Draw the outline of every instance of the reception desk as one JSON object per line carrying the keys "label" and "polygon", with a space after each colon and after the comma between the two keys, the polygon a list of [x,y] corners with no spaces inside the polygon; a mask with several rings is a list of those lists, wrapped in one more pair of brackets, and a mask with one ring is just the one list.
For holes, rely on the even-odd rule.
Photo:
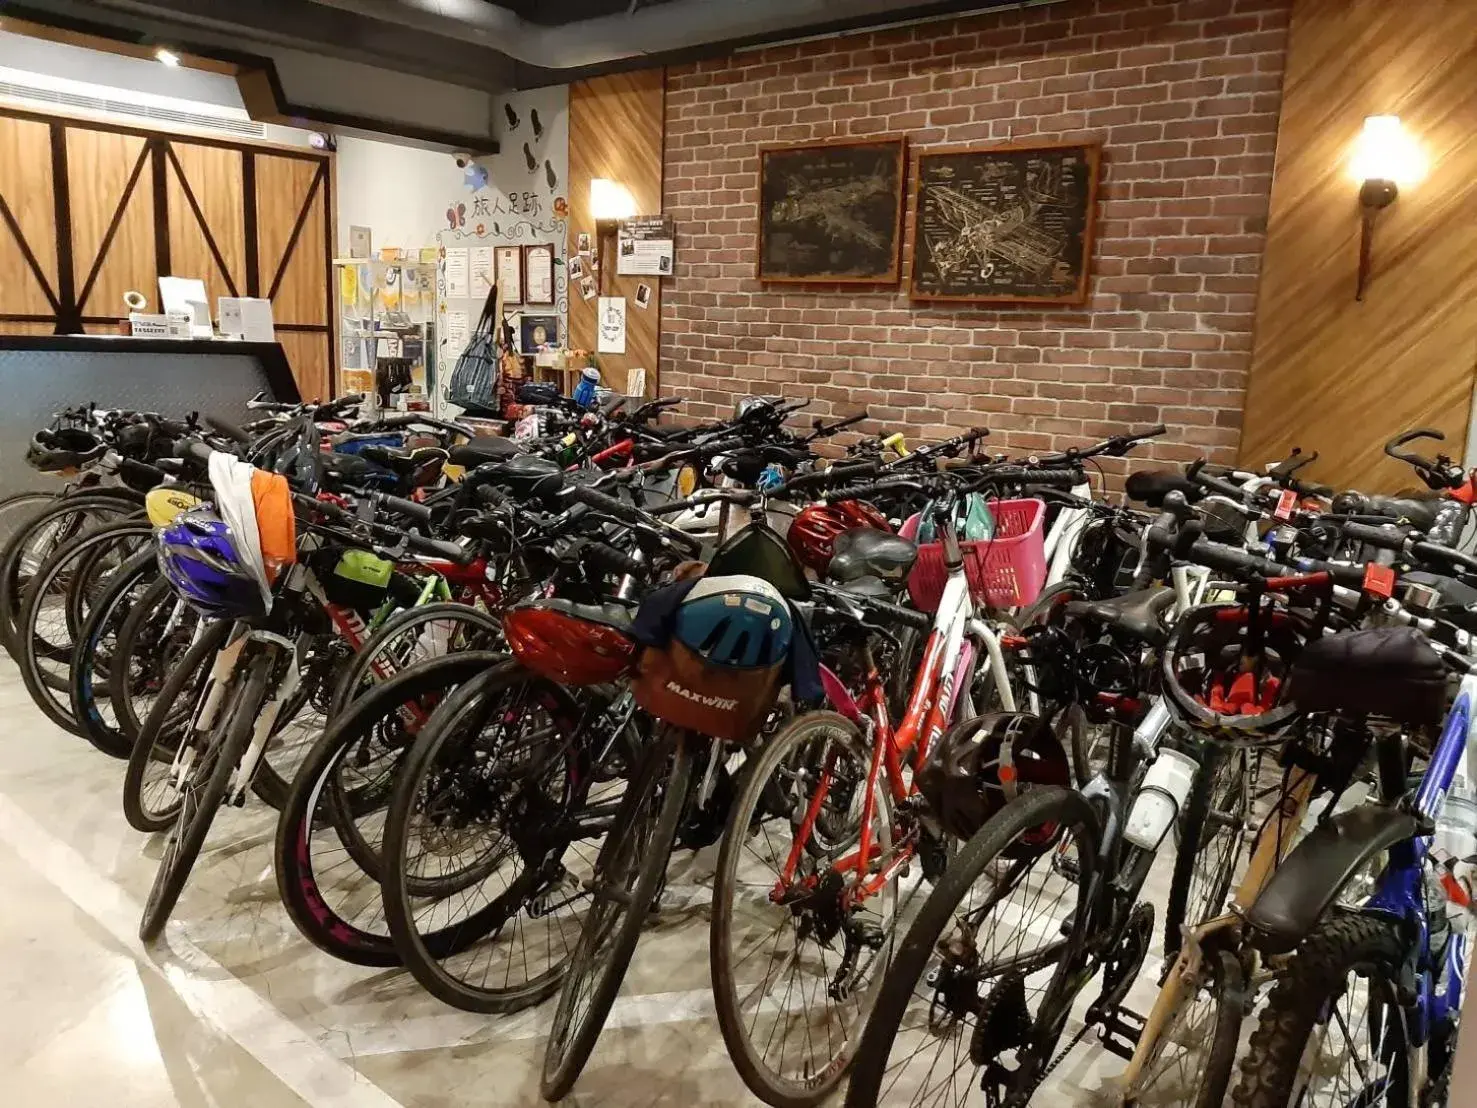
{"label": "reception desk", "polygon": [[83,335],[47,336],[0,336],[0,495],[35,487],[43,480],[23,462],[25,451],[37,429],[49,423],[55,411],[93,401],[100,407],[152,411],[179,418],[191,412],[209,413],[240,423],[247,418],[246,402],[260,392],[279,401],[296,402],[301,397],[280,345],[222,341],[150,339]]}

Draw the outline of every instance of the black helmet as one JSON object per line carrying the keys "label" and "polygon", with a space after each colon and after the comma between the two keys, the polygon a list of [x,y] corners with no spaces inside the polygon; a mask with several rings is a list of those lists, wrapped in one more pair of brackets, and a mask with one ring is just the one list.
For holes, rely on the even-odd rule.
{"label": "black helmet", "polygon": [[1288,689],[1291,668],[1301,651],[1307,631],[1301,619],[1286,611],[1265,606],[1259,615],[1263,628],[1263,643],[1259,662],[1249,670],[1244,664],[1244,648],[1252,609],[1244,603],[1200,605],[1187,611],[1174,626],[1161,657],[1161,685],[1168,706],[1183,724],[1221,740],[1244,744],[1277,742],[1298,711]]}
{"label": "black helmet", "polygon": [[[945,830],[960,839],[970,839],[986,821],[1020,793],[1038,785],[1071,786],[1068,756],[1049,723],[1029,713],[991,713],[958,723],[939,739],[918,779],[920,791]],[[1019,838],[1011,850],[1035,850],[1049,843],[1058,831],[1055,824],[1045,824]]]}
{"label": "black helmet", "polygon": [[107,447],[92,433],[78,428],[61,427],[40,430],[34,436],[26,454],[27,465],[44,472],[55,472],[72,469],[79,469],[100,459]]}

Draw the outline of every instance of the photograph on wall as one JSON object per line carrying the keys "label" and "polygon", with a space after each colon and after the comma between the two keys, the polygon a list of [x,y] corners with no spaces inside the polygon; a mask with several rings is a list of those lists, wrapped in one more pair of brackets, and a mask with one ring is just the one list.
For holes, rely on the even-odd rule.
{"label": "photograph on wall", "polygon": [[1101,148],[1092,143],[981,148],[919,154],[914,167],[914,242],[910,294],[913,299],[1076,304],[1086,301]]}
{"label": "photograph on wall", "polygon": [[844,142],[760,150],[758,276],[763,281],[890,283],[898,281],[905,168],[905,141]]}

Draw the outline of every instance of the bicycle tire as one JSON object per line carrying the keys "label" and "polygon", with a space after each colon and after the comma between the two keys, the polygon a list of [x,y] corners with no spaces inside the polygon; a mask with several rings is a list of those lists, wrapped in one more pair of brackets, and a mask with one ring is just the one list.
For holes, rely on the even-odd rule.
{"label": "bicycle tire", "polygon": [[[741,1005],[732,954],[734,906],[738,896],[738,868],[764,804],[775,810],[770,780],[785,759],[816,740],[807,731],[829,731],[843,735],[864,776],[873,752],[857,727],[838,713],[821,711],[798,717],[770,739],[756,760],[746,763],[742,786],[731,806],[715,870],[710,931],[710,968],[717,1019],[731,1059],[749,1090],[774,1108],[811,1108],[826,1099],[845,1078],[867,1009],[859,1005],[853,1026],[841,1029],[841,1049],[811,1080],[800,1083],[777,1071],[766,1060],[767,1052],[758,1052]],[[890,797],[885,783],[879,783],[877,813],[879,828],[875,849],[885,858],[891,847]],[[835,844],[842,851],[856,841],[848,835]],[[784,951],[784,957],[801,962],[799,955]],[[879,972],[873,979],[872,994],[883,975]],[[793,842],[793,834],[787,841],[781,832],[781,847]],[[780,953],[778,938],[769,958]],[[786,1048],[781,1041],[779,1058],[782,1064]],[[893,924],[899,918],[894,896]],[[828,1025],[826,1042],[831,1043]]]}
{"label": "bicycle tire", "polygon": [[[1185,1038],[1208,1042],[1208,1049],[1196,1068],[1193,1096],[1186,1100],[1183,1081],[1167,1094],[1185,1108],[1223,1108],[1234,1073],[1242,1024],[1248,1005],[1245,976],[1241,963],[1230,950],[1205,951],[1205,963],[1210,974],[1206,984],[1214,1005],[1213,1024],[1209,1035],[1203,1038],[1175,1028],[1175,1019],[1183,1014],[1191,999],[1184,999],[1155,1044],[1156,1049],[1182,1044]],[[1124,1108],[1137,1108],[1144,1100],[1143,1091],[1153,1088],[1153,1064],[1158,1055],[1157,1050],[1149,1054],[1140,1073],[1149,1073],[1150,1084],[1140,1083],[1125,1094]],[[1162,1096],[1148,1098],[1152,1104],[1171,1103]]]}
{"label": "bicycle tire", "polygon": [[[139,731],[129,755],[123,786],[123,810],[130,827],[145,833],[154,833],[170,829],[178,815],[179,804],[177,799],[166,806],[150,807],[146,795],[148,767],[156,760],[155,751],[162,730],[168,725],[171,714],[179,710],[181,697],[202,666],[210,667],[216,653],[224,646],[231,628],[229,621],[219,621],[206,627],[198,640],[193,644],[167,679],[153,708]],[[188,707],[192,717],[196,706],[193,699]]]}
{"label": "bicycle tire", "polygon": [[[1099,832],[1097,818],[1090,804],[1076,791],[1053,786],[1041,786],[1005,806],[982,826],[949,865],[898,947],[856,1051],[856,1058],[844,1103],[847,1108],[872,1108],[876,1105],[894,1043],[909,1004],[941,937],[954,921],[957,908],[989,866],[1024,832],[1051,822],[1071,827],[1079,834],[1077,900],[1071,932],[1067,935],[1068,951],[1078,949],[1088,939],[1085,930],[1091,913],[1085,901],[1095,877]],[[1061,965],[1072,960],[1065,956],[1059,960],[1057,977]]]}
{"label": "bicycle tire", "polygon": [[[557,708],[576,721],[581,711],[569,691],[538,678],[512,660],[473,676],[443,701],[423,727],[402,763],[384,834],[381,880],[386,919],[404,964],[428,992],[447,1003],[467,1011],[498,1013],[516,1012],[544,1000],[558,990],[569,958],[556,962],[551,941],[548,965],[527,962],[528,938],[516,929],[510,942],[522,944],[524,977],[490,984],[486,972],[478,985],[442,963],[490,936],[501,943],[504,924],[524,912],[542,879],[523,852],[536,849],[519,842],[516,851],[523,872],[507,880],[503,891],[462,919],[423,933],[415,909],[416,898],[444,899],[482,884],[476,868],[463,871],[458,880],[464,884],[448,889],[427,889],[425,879],[410,875],[406,854],[411,836],[412,817],[422,812],[423,782],[446,767],[443,758],[466,740],[460,726],[465,720],[485,721],[490,711],[507,712],[500,694],[526,685],[540,700],[557,699]],[[570,762],[578,753],[567,732],[556,731],[553,744],[561,747],[560,762],[566,783],[581,774],[571,771]],[[557,840],[537,847],[551,856]],[[499,835],[511,844],[516,837],[499,828]],[[491,776],[491,764],[482,763],[480,773]],[[555,819],[554,812],[543,812],[544,819]],[[560,845],[561,858],[570,844]]]}
{"label": "bicycle tire", "polygon": [[239,677],[228,692],[229,701],[222,703],[226,721],[217,738],[211,738],[201,761],[214,757],[204,769],[203,782],[193,767],[183,793],[179,817],[173,825],[143,911],[138,935],[146,945],[157,939],[172,914],[227,793],[230,781],[249,745],[257,717],[267,694],[272,658],[263,651],[237,663]]}
{"label": "bicycle tire", "polygon": [[[1173,962],[1182,946],[1184,926],[1195,927],[1218,914],[1226,901],[1244,843],[1243,830],[1249,808],[1249,759],[1245,749],[1225,749],[1213,740],[1203,743],[1200,760],[1178,827],[1179,837],[1165,915],[1164,947],[1166,962]],[[1230,848],[1209,880],[1208,911],[1192,913],[1202,918],[1187,919],[1191,890],[1203,852],[1217,840],[1225,842]],[[1230,766],[1233,784],[1223,791],[1218,788],[1219,770]],[[1237,807],[1227,810],[1228,797]]]}
{"label": "bicycle tire", "polygon": [[[458,602],[437,602],[399,611],[390,616],[382,626],[362,644],[336,683],[331,698],[330,718],[336,716],[363,690],[360,686],[369,668],[392,640],[403,635],[410,628],[437,621],[454,621],[470,624],[487,633],[487,643],[475,638],[467,644],[456,646],[456,650],[483,650],[491,648],[491,643],[501,638],[502,631],[500,619],[486,612]],[[379,681],[364,684],[368,688]]]}
{"label": "bicycle tire", "polygon": [[[147,700],[148,708],[140,712],[140,697],[147,697],[147,684],[157,679],[161,687],[184,651],[188,651],[200,622],[199,614],[184,606],[168,580],[160,576],[134,605],[119,630],[117,648],[108,677],[108,686],[117,728],[132,748],[153,704],[153,699]],[[176,604],[180,605],[183,616],[173,638],[167,641],[144,640],[143,636],[162,606],[168,605],[172,611]],[[142,667],[142,672],[135,673],[135,666]]]}
{"label": "bicycle tire", "polygon": [[98,655],[104,639],[112,634],[115,654],[119,640],[118,632],[139,597],[135,592],[156,573],[156,558],[152,550],[145,550],[132,558],[115,573],[79,632],[72,667],[69,693],[73,718],[77,721],[83,737],[101,752],[120,759],[129,758],[134,743],[117,727],[116,714],[111,722],[105,716],[100,702],[105,702],[110,711],[114,711],[111,690],[106,681],[99,682],[100,670],[113,671],[112,658]]}
{"label": "bicycle tire", "polygon": [[[1287,1108],[1320,1016],[1327,1011],[1332,993],[1346,984],[1349,974],[1363,967],[1379,975],[1391,1001],[1399,995],[1398,979],[1409,950],[1400,935],[1398,921],[1363,914],[1338,912],[1324,919],[1298,947],[1271,990],[1252,1034],[1232,1102],[1238,1108]],[[1410,1073],[1408,1062],[1402,1073],[1398,1068],[1376,1101],[1344,1098],[1344,1103],[1410,1104],[1409,1089],[1398,1088],[1402,1075],[1408,1087]],[[1390,1005],[1396,1014],[1393,1026],[1409,1046],[1399,1004]]]}
{"label": "bicycle tire", "polygon": [[[562,987],[542,1065],[540,1092],[546,1101],[558,1101],[572,1089],[596,1044],[637,945],[643,925],[663,880],[693,777],[693,735],[667,726],[648,748],[638,772],[634,774],[597,861],[596,875],[604,875],[607,865],[617,868],[616,880],[624,883],[626,904],[595,894]],[[577,1025],[571,1028],[573,1006],[584,982],[593,974],[591,1002]],[[655,818],[643,812],[663,784],[667,787]],[[607,935],[615,941],[598,962],[597,955]],[[645,843],[638,842],[643,825],[650,825],[651,835]],[[635,854],[642,855],[641,865],[631,868]],[[615,909],[612,919],[596,908]],[[674,759],[670,771],[667,764],[669,755]]]}
{"label": "bicycle tire", "polygon": [[31,518],[10,537],[0,552],[0,643],[19,665],[21,658],[16,625],[30,579],[23,566],[32,541],[43,535],[42,529],[52,524],[58,525],[55,533],[46,537],[47,542],[42,551],[32,552],[38,565],[60,546],[89,528],[89,518],[96,523],[136,514],[138,505],[117,496],[99,491],[88,491],[56,498],[55,502]]}
{"label": "bicycle tire", "polygon": [[[317,812],[328,785],[329,777],[387,711],[396,711],[408,698],[418,698],[434,690],[455,688],[503,658],[490,652],[467,652],[437,658],[409,669],[358,698],[330,723],[313,747],[293,781],[278,819],[274,845],[274,869],[280,896],[293,924],[314,946],[350,964],[373,967],[392,967],[404,964],[387,922],[379,932],[369,930],[359,921],[346,918],[336,910],[321,886],[312,849],[313,832],[321,829]],[[366,881],[378,889],[379,867],[376,861],[373,872],[365,868],[354,848],[342,843]],[[336,811],[331,817],[329,830],[343,842],[338,824],[344,816]],[[442,949],[440,939],[433,935],[421,937],[430,948]],[[341,805],[328,798],[335,809]]]}
{"label": "bicycle tire", "polygon": [[[152,533],[147,520],[123,520],[96,527],[58,548],[37,570],[27,589],[27,594],[17,621],[16,636],[20,646],[19,668],[26,687],[36,705],[49,720],[70,733],[81,736],[83,730],[71,712],[70,671],[64,679],[43,667],[41,653],[37,648],[38,634],[36,627],[48,597],[55,595],[55,589],[66,570],[82,559],[116,543],[145,538]],[[65,703],[57,693],[66,695]],[[72,652],[69,648],[67,655],[68,663]]]}

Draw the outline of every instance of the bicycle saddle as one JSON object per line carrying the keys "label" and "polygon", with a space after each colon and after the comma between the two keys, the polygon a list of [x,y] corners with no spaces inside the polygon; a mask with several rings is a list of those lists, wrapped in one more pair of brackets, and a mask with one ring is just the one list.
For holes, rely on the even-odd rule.
{"label": "bicycle saddle", "polygon": [[1187,501],[1194,503],[1204,497],[1204,490],[1181,473],[1173,471],[1140,470],[1129,474],[1125,482],[1125,492],[1129,499],[1143,503],[1152,508],[1162,508],[1164,496],[1171,491],[1178,491],[1184,494]]}
{"label": "bicycle saddle", "polygon": [[531,455],[518,455],[498,464],[492,464],[482,471],[490,482],[507,489],[517,499],[544,498],[555,495],[564,487],[565,479],[560,466],[553,460]]}
{"label": "bicycle saddle", "polygon": [[482,436],[455,447],[450,452],[451,463],[467,468],[471,468],[491,462],[506,460],[526,453],[523,446],[514,440],[499,436]]}
{"label": "bicycle saddle", "polygon": [[835,539],[834,552],[827,571],[828,576],[837,582],[846,583],[868,576],[897,580],[905,576],[917,558],[917,546],[911,541],[870,528],[854,528],[843,532]]}
{"label": "bicycle saddle", "polygon": [[1155,587],[1104,600],[1069,602],[1065,608],[1065,615],[1088,619],[1123,631],[1157,648],[1162,648],[1167,642],[1169,633],[1159,617],[1174,603],[1174,590],[1167,587]]}

